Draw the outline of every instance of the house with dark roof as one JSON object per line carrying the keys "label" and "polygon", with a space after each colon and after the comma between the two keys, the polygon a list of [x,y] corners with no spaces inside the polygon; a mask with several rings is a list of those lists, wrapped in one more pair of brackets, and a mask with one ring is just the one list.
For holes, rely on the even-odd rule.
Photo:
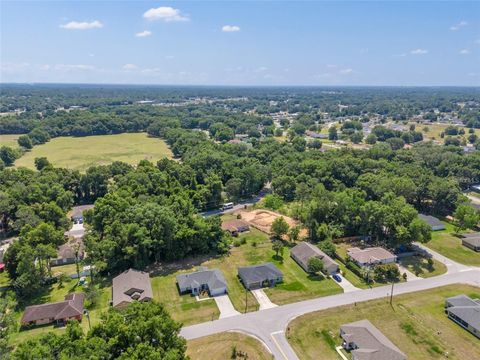
{"label": "house with dark roof", "polygon": [[476,233],[467,234],[463,234],[462,237],[462,245],[467,247],[477,252],[480,252],[480,232],[476,232]]}
{"label": "house with dark roof", "polygon": [[250,228],[248,223],[246,221],[238,219],[231,219],[233,220],[229,220],[223,221],[221,226],[222,230],[230,232],[233,236],[237,236],[240,233],[244,232],[249,231]]}
{"label": "house with dark roof", "polygon": [[274,287],[278,283],[283,282],[283,273],[271,263],[268,263],[238,268],[238,275],[243,285],[248,289],[256,289],[266,287]]}
{"label": "house with dark roof", "polygon": [[132,269],[129,269],[113,279],[112,294],[112,306],[116,308],[123,308],[133,301],[139,301],[143,302],[152,300],[153,294],[149,274],[145,272]]}
{"label": "house with dark roof", "polygon": [[463,294],[446,299],[445,304],[445,311],[450,319],[480,339],[480,299],[473,299]]}
{"label": "house with dark roof", "polygon": [[84,301],[85,297],[83,293],[72,293],[65,296],[65,300],[59,302],[51,303],[29,306],[26,308],[21,320],[21,325],[43,325],[52,323],[63,324],[70,320],[76,320],[81,321],[84,309]]}
{"label": "house with dark roof", "polygon": [[395,263],[397,258],[396,256],[387,250],[381,247],[374,247],[362,249],[354,247],[347,250],[347,253],[351,260],[358,264],[360,266],[368,266],[380,264],[384,264]]}
{"label": "house with dark roof", "polygon": [[194,295],[198,295],[205,291],[211,296],[215,296],[222,295],[227,293],[227,284],[222,272],[218,269],[209,269],[205,267],[200,267],[198,271],[186,274],[181,274],[176,276],[177,283],[180,293],[190,293]]}
{"label": "house with dark roof", "polygon": [[431,227],[432,231],[436,231],[443,230],[446,228],[444,223],[443,223],[437,218],[433,216],[429,215],[422,214],[418,214],[418,217],[422,220],[424,221]]}
{"label": "house with dark roof", "polygon": [[316,246],[307,242],[301,242],[291,249],[290,256],[301,266],[304,271],[309,272],[308,268],[309,260],[314,257],[319,259],[323,262],[324,268],[325,273],[329,274],[333,274],[338,272],[339,268],[338,264],[331,258],[322,251]]}
{"label": "house with dark roof", "polygon": [[340,335],[343,340],[343,347],[350,352],[353,360],[406,360],[407,358],[405,354],[396,346],[368,320],[362,320],[350,323],[341,326],[340,331]]}

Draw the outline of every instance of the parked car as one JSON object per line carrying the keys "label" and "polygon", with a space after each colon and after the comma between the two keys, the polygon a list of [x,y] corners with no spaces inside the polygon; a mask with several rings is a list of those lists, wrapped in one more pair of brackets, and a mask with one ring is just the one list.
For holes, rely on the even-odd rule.
{"label": "parked car", "polygon": [[335,274],[331,276],[335,279],[333,280],[335,280],[340,283],[342,280],[342,278],[337,274]]}

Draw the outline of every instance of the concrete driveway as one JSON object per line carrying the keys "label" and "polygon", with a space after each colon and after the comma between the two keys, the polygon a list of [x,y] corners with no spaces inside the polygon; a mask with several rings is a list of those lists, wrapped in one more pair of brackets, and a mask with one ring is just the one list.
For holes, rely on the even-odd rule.
{"label": "concrete driveway", "polygon": [[338,285],[342,287],[345,293],[355,291],[360,289],[356,287],[350,282],[342,275],[338,273],[337,274],[342,280],[340,283],[333,279]]}
{"label": "concrete driveway", "polygon": [[407,281],[411,281],[420,280],[423,278],[419,277],[418,277],[413,273],[405,267],[399,263],[397,264],[401,274],[406,273],[407,277]]}
{"label": "concrete driveway", "polygon": [[259,310],[261,310],[273,308],[278,306],[270,301],[270,300],[263,290],[264,289],[257,289],[255,290],[251,290],[252,295],[253,294],[260,306]]}
{"label": "concrete driveway", "polygon": [[216,296],[214,298],[219,309],[220,313],[220,319],[229,317],[239,315],[240,313],[234,309],[233,305],[227,294],[224,295]]}

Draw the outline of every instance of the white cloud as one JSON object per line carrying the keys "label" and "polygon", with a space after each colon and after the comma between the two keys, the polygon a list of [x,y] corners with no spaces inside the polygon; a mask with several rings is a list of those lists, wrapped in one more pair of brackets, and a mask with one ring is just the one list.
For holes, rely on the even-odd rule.
{"label": "white cloud", "polygon": [[93,70],[96,68],[94,66],[81,64],[58,64],[54,66],[55,71],[56,70],[63,71],[88,71]]}
{"label": "white cloud", "polygon": [[222,31],[225,32],[236,32],[240,31],[240,27],[235,25],[226,25],[222,27]]}
{"label": "white cloud", "polygon": [[343,69],[339,71],[339,74],[345,75],[349,75],[349,74],[353,73],[353,69],[349,68],[345,68],[347,69]]}
{"label": "white cloud", "polygon": [[261,67],[260,67],[254,70],[254,72],[258,73],[260,72],[264,72],[268,70],[268,67],[263,66]]}
{"label": "white cloud", "polygon": [[153,32],[146,30],[144,30],[144,31],[136,33],[135,36],[138,37],[147,37],[153,34],[151,33]]}
{"label": "white cloud", "polygon": [[122,68],[125,70],[134,70],[138,69],[138,66],[134,64],[132,64],[128,63],[130,64],[125,64]]}
{"label": "white cloud", "polygon": [[451,32],[452,31],[456,31],[461,30],[459,29],[468,25],[468,22],[464,21],[460,21],[459,23],[450,27]]}
{"label": "white cloud", "polygon": [[82,22],[72,21],[66,24],[60,25],[60,27],[65,29],[72,30],[87,30],[89,29],[102,28],[104,24],[97,20],[95,20],[91,22]]}
{"label": "white cloud", "polygon": [[329,68],[336,68],[339,67],[335,64],[327,64],[326,67]]}
{"label": "white cloud", "polygon": [[477,39],[473,42],[476,42],[474,43],[480,45],[480,38],[478,39]]}
{"label": "white cloud", "polygon": [[468,55],[470,54],[470,50],[466,49],[462,49],[459,53],[459,54],[464,55]]}
{"label": "white cloud", "polygon": [[152,8],[146,11],[143,15],[144,18],[151,21],[156,20],[161,20],[167,22],[174,22],[189,21],[189,17],[181,13],[179,9],[177,9],[170,7],[160,7],[156,8]]}
{"label": "white cloud", "polygon": [[410,54],[415,55],[423,55],[428,53],[428,50],[419,48],[417,49],[412,50],[411,49]]}

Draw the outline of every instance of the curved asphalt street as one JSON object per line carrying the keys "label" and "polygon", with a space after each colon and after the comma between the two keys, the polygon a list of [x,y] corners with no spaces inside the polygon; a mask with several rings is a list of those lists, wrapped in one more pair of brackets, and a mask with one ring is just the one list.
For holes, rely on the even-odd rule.
{"label": "curved asphalt street", "polygon": [[[236,331],[246,333],[261,340],[277,360],[294,360],[299,359],[286,339],[285,333],[289,322],[299,316],[312,312],[356,303],[390,296],[391,285],[369,289],[359,290],[341,294],[313,299],[240,315],[199,324],[182,328],[180,335],[188,340],[228,331]],[[425,290],[447,285],[460,283],[480,286],[480,268],[470,267],[456,263],[428,249],[434,258],[447,264],[448,272],[442,275],[430,278],[398,284],[394,285],[394,295],[398,295]]]}

